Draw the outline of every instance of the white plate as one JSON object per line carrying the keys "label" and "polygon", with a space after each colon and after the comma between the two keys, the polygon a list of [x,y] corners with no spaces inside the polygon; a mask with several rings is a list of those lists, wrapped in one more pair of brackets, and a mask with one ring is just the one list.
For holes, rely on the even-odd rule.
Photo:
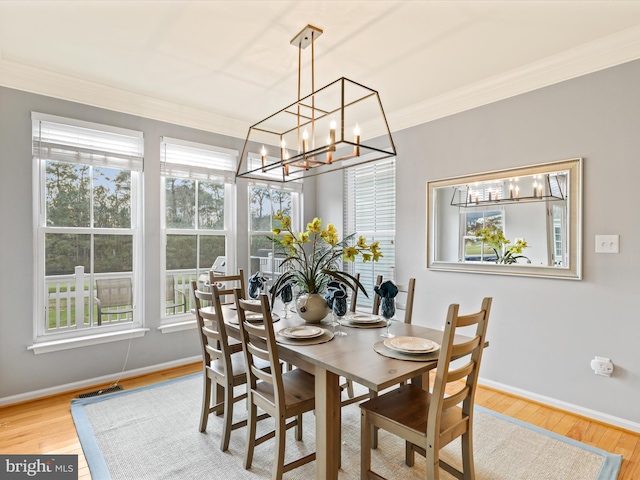
{"label": "white plate", "polygon": [[436,350],[440,347],[437,343],[427,339],[417,337],[401,336],[388,338],[384,341],[384,345],[394,350],[404,353],[410,353],[419,354],[428,353]]}
{"label": "white plate", "polygon": [[[245,317],[248,322],[257,323],[261,322],[263,321],[263,317],[261,313],[247,312],[246,311],[245,316]],[[276,321],[280,319],[279,315],[275,313],[272,313],[272,321]]]}
{"label": "white plate", "polygon": [[313,338],[320,336],[324,333],[324,329],[318,327],[310,326],[296,326],[282,329],[278,332],[281,335],[290,338],[304,339]]}
{"label": "white plate", "polygon": [[360,323],[364,324],[369,323],[377,323],[385,319],[380,316],[371,314],[355,313],[345,315],[345,319],[353,323]]}

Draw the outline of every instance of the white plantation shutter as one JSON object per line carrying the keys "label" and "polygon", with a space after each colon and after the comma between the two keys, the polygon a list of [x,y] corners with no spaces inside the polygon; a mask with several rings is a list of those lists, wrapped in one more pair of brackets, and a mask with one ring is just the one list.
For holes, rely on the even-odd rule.
{"label": "white plantation shutter", "polygon": [[135,171],[143,171],[143,137],[141,132],[48,115],[33,112],[32,116],[33,128],[33,152],[36,158],[71,163],[117,168]]}
{"label": "white plantation shutter", "polygon": [[370,304],[373,292],[372,287],[378,274],[385,278],[395,280],[395,208],[396,204],[395,185],[395,159],[390,159],[352,168],[345,171],[344,206],[344,223],[346,235],[354,233],[364,236],[368,242],[378,241],[380,246],[383,257],[377,262],[362,263],[361,259],[347,264],[349,271],[354,274],[360,273],[362,283],[369,293],[369,299],[363,296],[359,296],[358,305],[363,306]]}
{"label": "white plantation shutter", "polygon": [[167,177],[209,181],[216,181],[224,183],[234,183],[238,152],[234,150],[175,139],[163,136],[161,147],[161,174]]}

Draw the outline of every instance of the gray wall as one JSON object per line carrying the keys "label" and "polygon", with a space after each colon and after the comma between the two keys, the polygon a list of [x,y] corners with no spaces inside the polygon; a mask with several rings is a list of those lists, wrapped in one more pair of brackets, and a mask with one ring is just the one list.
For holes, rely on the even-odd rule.
{"label": "gray wall", "polygon": [[[417,277],[417,293],[414,323],[441,327],[448,304],[460,303],[464,312],[477,309],[483,296],[495,297],[482,376],[489,381],[633,422],[640,422],[640,330],[636,302],[639,283],[640,252],[633,240],[639,232],[637,185],[640,174],[640,88],[640,62],[633,62],[395,133],[394,139],[398,149],[397,188],[397,279]],[[577,157],[584,157],[583,281],[577,281],[431,271],[426,271],[426,181],[435,179]],[[16,91],[0,88],[0,161],[3,168],[0,185],[0,398],[120,372],[127,345],[122,342],[36,356],[25,348],[32,343],[32,302],[33,270],[30,120],[32,110],[140,130],[145,133],[146,168],[145,199],[147,206],[159,202],[159,182],[147,180],[158,176],[157,154],[159,137],[164,135],[239,149],[242,141],[158,122]],[[198,355],[194,331],[161,335],[156,329],[160,317],[159,297],[145,296],[146,321],[152,329],[143,339],[133,340],[128,370]],[[319,178],[317,189],[305,187],[305,220],[316,212],[324,220],[340,224],[342,184],[338,174]],[[145,280],[147,289],[159,292],[160,212],[148,208],[145,214]],[[246,267],[246,187],[240,183],[238,190],[239,267]],[[621,252],[617,255],[594,254],[595,234],[621,234]],[[611,357],[617,368],[611,378],[595,376],[588,366],[594,355]]]}
{"label": "gray wall", "polygon": [[[490,348],[486,349],[481,377],[510,387],[634,422],[640,422],[640,316],[637,303],[639,287],[640,251],[633,238],[640,238],[638,183],[640,176],[640,62],[636,61],[398,132],[394,134],[397,151],[397,221],[397,278],[417,277],[414,322],[431,326],[442,326],[448,304],[460,302],[463,312],[477,310],[484,295],[494,297],[489,333]],[[583,281],[578,281],[433,271],[426,269],[426,181],[441,178],[566,159],[584,157],[583,248]],[[620,234],[620,255],[594,254],[596,234]],[[616,368],[612,378],[595,376],[588,365],[595,355],[611,358]]]}
{"label": "gray wall", "polygon": [[[393,134],[397,150],[397,200],[396,277],[400,282],[412,276],[417,278],[414,323],[441,328],[449,303],[460,303],[463,312],[476,311],[484,295],[494,297],[489,333],[490,347],[486,350],[481,373],[483,382],[637,430],[640,425],[640,314],[635,306],[640,284],[640,252],[633,240],[640,233],[638,183],[640,176],[640,61],[636,61],[415,127]],[[429,180],[575,158],[584,157],[583,248],[583,279],[579,281],[434,271],[426,270],[426,184]],[[342,179],[335,174],[317,177],[317,213],[323,220],[336,222],[342,212]],[[594,254],[596,234],[620,234],[619,255]],[[595,355],[612,358],[616,370],[611,378],[596,376],[588,365]]]}
{"label": "gray wall", "polygon": [[[93,379],[120,373],[123,368],[129,342],[123,341],[37,355],[26,349],[33,343],[33,274],[34,270],[31,132],[31,112],[35,111],[142,131],[145,139],[144,192],[144,302],[145,326],[151,329],[144,337],[132,340],[126,371],[144,369],[157,365],[183,361],[200,354],[195,329],[162,335],[157,329],[160,324],[160,291],[161,226],[159,166],[160,137],[165,136],[220,146],[241,151],[244,139],[232,138],[79,104],[0,87],[0,163],[2,170],[0,183],[0,399],[79,382],[89,382]],[[237,189],[238,267],[248,271],[247,182],[240,179]],[[305,203],[306,212],[313,211],[315,190],[309,181],[310,198]]]}

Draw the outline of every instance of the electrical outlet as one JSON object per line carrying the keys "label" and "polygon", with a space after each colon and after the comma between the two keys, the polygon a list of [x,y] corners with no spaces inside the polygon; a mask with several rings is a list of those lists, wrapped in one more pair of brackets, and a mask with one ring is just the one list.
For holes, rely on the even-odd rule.
{"label": "electrical outlet", "polygon": [[610,358],[595,356],[595,359],[591,361],[590,365],[595,374],[603,376],[610,377],[613,371],[614,367],[610,359]]}
{"label": "electrical outlet", "polygon": [[595,244],[596,242],[595,251],[597,253],[619,253],[619,235],[595,235]]}

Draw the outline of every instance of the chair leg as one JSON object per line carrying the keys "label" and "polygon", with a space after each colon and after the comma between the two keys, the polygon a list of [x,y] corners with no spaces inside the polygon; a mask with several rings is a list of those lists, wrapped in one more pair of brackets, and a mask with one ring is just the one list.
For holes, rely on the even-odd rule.
{"label": "chair leg", "polygon": [[471,427],[467,432],[462,435],[461,440],[462,451],[463,469],[463,480],[475,480],[472,440],[472,432]]}
{"label": "chair leg", "polygon": [[415,460],[415,452],[413,448],[413,446],[410,442],[406,441],[405,444],[405,464],[410,467],[414,466]]}
{"label": "chair leg", "polygon": [[[378,427],[376,427],[372,425],[371,428],[371,437],[370,448],[372,449],[376,449],[378,445]],[[378,396],[378,393],[372,390],[369,390],[369,398],[372,399]]]}
{"label": "chair leg", "polygon": [[[248,411],[247,426],[247,438],[245,451],[244,466],[245,469],[249,469],[251,467],[256,438],[255,437],[256,432],[257,414],[257,407],[250,398],[250,403]],[[249,398],[251,394],[250,391],[248,394]]]}
{"label": "chair leg", "polygon": [[221,443],[221,451],[225,451],[228,450],[230,440],[231,430],[232,430],[234,399],[233,397],[234,393],[232,384],[228,383],[225,389],[225,400],[224,417],[222,434]]}
{"label": "chair leg", "polygon": [[366,411],[361,409],[361,446],[360,450],[361,454],[361,472],[360,479],[367,479],[371,464],[371,456],[370,445],[372,440],[371,437],[372,427],[369,423],[368,415]]}
{"label": "chair leg", "polygon": [[276,449],[275,462],[273,467],[272,478],[274,480],[281,480],[284,472],[284,460],[286,436],[286,418],[281,416],[276,420],[275,431],[275,437]]}
{"label": "chair leg", "polygon": [[202,405],[200,423],[199,431],[203,433],[206,429],[211,406],[211,380],[204,371],[203,393],[202,400]]}
{"label": "chair leg", "polygon": [[303,427],[302,414],[296,417],[295,433],[295,437],[297,441],[302,441],[303,437]]}
{"label": "chair leg", "polygon": [[430,480],[439,480],[439,453],[429,441],[427,441],[426,458],[427,463],[426,464],[426,477]]}
{"label": "chair leg", "polygon": [[224,398],[225,393],[224,388],[220,385],[216,383],[214,387],[214,405],[220,405],[220,408],[216,411],[216,415],[221,416],[224,412]]}

